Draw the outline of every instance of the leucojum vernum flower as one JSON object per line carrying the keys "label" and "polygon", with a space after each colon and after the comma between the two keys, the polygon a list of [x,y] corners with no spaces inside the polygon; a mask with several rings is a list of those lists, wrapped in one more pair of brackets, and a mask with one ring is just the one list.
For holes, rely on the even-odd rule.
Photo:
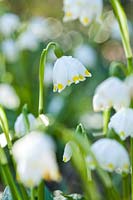
{"label": "leucojum vernum flower", "polygon": [[[110,32],[114,29],[109,30],[110,25],[107,24],[106,15],[104,12],[104,2],[101,0],[63,0],[63,8],[64,14],[63,23],[67,22],[77,24],[76,19],[81,22],[79,27],[83,32],[79,34],[75,31],[69,31],[64,37],[69,38],[71,49],[66,49],[61,40],[60,45],[55,42],[49,42],[49,33],[54,32],[55,26],[53,25],[49,28],[49,21],[41,17],[33,17],[27,22],[21,24],[21,20],[16,14],[10,13],[1,14],[0,19],[0,40],[1,46],[0,57],[2,69],[0,79],[0,174],[2,182],[2,186],[7,186],[3,194],[2,200],[10,199],[15,200],[58,200],[62,199],[83,200],[133,200],[133,58],[132,49],[130,43],[127,18],[123,8],[119,0],[109,0],[115,16],[115,21],[118,25],[125,56],[124,61],[114,62],[107,68],[102,71],[102,76],[100,76],[102,62],[98,60],[98,56],[103,56],[103,46],[98,47],[91,40],[88,44],[88,33],[90,27],[93,24],[94,31],[98,31],[98,27],[95,26],[95,22],[101,23],[104,18],[104,31]],[[21,66],[26,63],[30,64],[26,59],[30,54],[37,55],[38,50],[44,42],[47,44],[40,57],[39,70],[39,78],[26,89],[25,85],[19,90],[19,84],[25,83],[25,72],[26,66]],[[21,67],[22,79],[17,82],[11,73],[6,70],[10,67],[16,75],[15,67]],[[38,82],[37,90],[39,90],[38,100],[33,96]],[[58,41],[63,37],[61,33],[54,37],[52,33],[53,38]],[[48,61],[49,52],[54,54],[52,61]],[[73,34],[78,35],[77,45],[72,37]],[[79,86],[80,90],[71,84],[77,84],[86,81]],[[51,90],[51,79],[53,83],[53,93]],[[49,72],[47,72],[47,66],[51,66]],[[71,173],[70,178],[66,178],[67,174]],[[107,63],[105,54],[104,65]],[[68,29],[62,29],[62,34]],[[36,74],[31,67],[34,77]],[[32,94],[28,93],[31,88]],[[74,193],[78,190],[80,194]],[[107,9],[112,9],[109,5]],[[115,51],[115,47],[110,51]],[[97,85],[97,76],[99,84]],[[49,184],[50,181],[55,184]],[[87,34],[83,34],[86,30]],[[101,51],[101,55],[97,53]],[[71,161],[71,165],[67,164]],[[72,51],[74,56],[71,56]],[[91,69],[92,73],[87,68]]]}

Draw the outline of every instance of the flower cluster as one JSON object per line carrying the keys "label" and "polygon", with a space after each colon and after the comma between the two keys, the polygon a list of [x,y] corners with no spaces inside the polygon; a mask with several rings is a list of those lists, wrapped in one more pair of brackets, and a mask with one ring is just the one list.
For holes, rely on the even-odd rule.
{"label": "flower cluster", "polygon": [[124,107],[129,107],[130,103],[130,96],[128,87],[126,86],[124,82],[123,82],[119,79],[115,77],[110,77],[101,83],[96,89],[95,96],[94,94],[93,101],[93,107],[95,111],[102,111],[108,109],[112,107],[117,111]]}
{"label": "flower cluster", "polygon": [[92,0],[94,1],[88,0],[64,0],[64,13],[65,11],[64,21],[74,20],[79,19],[81,23],[85,26],[86,26],[94,19],[98,20],[99,21],[101,16],[103,7],[103,3],[102,0]]}

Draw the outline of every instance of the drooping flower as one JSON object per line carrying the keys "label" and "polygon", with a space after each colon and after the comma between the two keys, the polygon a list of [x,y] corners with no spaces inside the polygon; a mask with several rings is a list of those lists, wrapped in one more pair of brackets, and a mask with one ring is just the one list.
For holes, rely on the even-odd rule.
{"label": "drooping flower", "polygon": [[19,98],[16,93],[13,87],[7,84],[3,83],[1,84],[0,85],[0,104],[6,108],[11,109],[15,109],[19,107],[20,102]]}
{"label": "drooping flower", "polygon": [[129,136],[133,137],[133,109],[129,108],[124,108],[126,109],[122,109],[116,113],[112,116],[110,122],[109,121],[109,126],[110,130],[111,128],[115,130],[116,134],[118,134],[122,140],[124,140]]}
{"label": "drooping flower", "polygon": [[[101,168],[110,172],[117,171],[115,172],[121,173],[123,172],[128,173],[129,171],[130,164],[129,157],[127,150],[119,143],[116,140],[112,139],[105,138],[97,141],[91,146],[91,150]],[[92,165],[92,169],[94,169],[95,163],[95,161],[90,156],[88,156],[87,161],[89,167],[91,168]]]}
{"label": "drooping flower", "polygon": [[72,153],[71,142],[68,142],[65,146],[64,152],[63,155],[63,160],[64,162],[68,162],[71,158],[72,157]]}
{"label": "drooping flower", "polygon": [[17,164],[17,171],[18,179],[26,186],[30,187],[37,186],[43,178],[48,181],[58,181],[60,180],[60,176],[57,163],[56,161],[55,150],[55,146],[51,137],[41,132],[40,132],[35,131],[28,134],[22,138],[17,141],[13,146],[12,152],[14,157]]}
{"label": "drooping flower", "polygon": [[16,61],[18,57],[18,49],[16,44],[15,41],[14,41],[11,39],[6,39],[8,40],[4,40],[2,43],[2,52],[5,57],[7,60],[7,61],[12,62]]}
{"label": "drooping flower", "polygon": [[7,13],[1,16],[0,17],[0,31],[4,36],[8,36],[12,34],[13,32],[17,30],[20,24],[20,21],[18,16],[12,13]]}
{"label": "drooping flower", "polygon": [[[24,136],[27,132],[26,128],[27,130],[26,123],[24,117],[25,116],[21,113],[17,118],[15,122],[14,128],[16,136],[19,137],[20,137]],[[27,115],[29,123],[29,131],[31,131],[35,126],[36,120],[34,116],[30,113],[30,114]]]}
{"label": "drooping flower", "polygon": [[133,100],[133,75],[128,76],[125,80],[125,83],[127,86],[129,90],[130,96]]}
{"label": "drooping flower", "polygon": [[93,101],[93,107],[95,111],[102,111],[106,109],[108,109],[112,107],[117,111],[124,107],[128,107],[130,104],[130,97],[128,89],[124,82],[123,82],[119,79],[115,77],[111,77],[102,82],[96,89],[95,96],[94,94]]}
{"label": "drooping flower", "polygon": [[92,0],[94,1],[88,0],[64,0],[64,11],[65,15],[64,17],[64,21],[68,21],[72,20],[79,19],[81,23],[85,26],[86,26],[94,19],[99,21],[100,18],[102,13],[103,7],[103,1],[101,0]]}
{"label": "drooping flower", "polygon": [[81,62],[80,62],[76,59],[70,56],[63,56],[56,61],[53,70],[53,81],[54,87],[53,91],[56,92],[56,91],[61,92],[68,84],[68,86],[72,84],[73,83],[77,84],[78,83],[81,81],[83,81],[87,78],[85,77],[91,77],[91,73],[83,66]]}

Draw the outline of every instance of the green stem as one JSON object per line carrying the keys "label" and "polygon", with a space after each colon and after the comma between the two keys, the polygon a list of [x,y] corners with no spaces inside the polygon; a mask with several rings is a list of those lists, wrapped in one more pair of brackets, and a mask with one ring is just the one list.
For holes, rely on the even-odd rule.
{"label": "green stem", "polygon": [[129,57],[131,58],[127,58],[127,62],[128,70],[129,74],[133,73],[133,57]]}
{"label": "green stem", "polygon": [[39,73],[39,106],[38,110],[39,114],[43,113],[44,105],[44,73],[45,69],[46,61],[47,54],[50,47],[53,46],[55,47],[57,45],[53,42],[49,43],[45,49],[43,49],[40,60]]}
{"label": "green stem", "polygon": [[41,114],[43,113],[44,105],[44,74],[46,62],[46,59],[48,51],[51,47],[54,47],[54,52],[55,54],[58,58],[62,56],[63,54],[62,50],[60,49],[59,45],[54,42],[50,42],[45,49],[43,49],[40,59],[39,72],[39,104],[38,113]]}
{"label": "green stem", "polygon": [[[133,72],[133,68],[132,59],[133,58],[132,51],[130,43],[129,33],[128,31],[127,18],[125,14],[124,10],[119,1],[120,0],[110,0],[111,3],[113,8],[114,13],[118,22],[120,28],[121,36],[122,40],[125,53],[127,59],[128,73],[129,74],[131,74]],[[130,59],[130,63],[129,61]]]}
{"label": "green stem", "polygon": [[4,151],[1,147],[0,145],[0,166],[1,164],[3,174],[6,180],[6,181],[10,187],[12,195],[14,200],[22,200],[21,196],[19,192],[13,177],[11,173],[10,168],[9,168],[7,159]]}
{"label": "green stem", "polygon": [[31,198],[29,199],[34,200],[35,200],[34,195],[35,189],[33,188],[31,188]]}
{"label": "green stem", "polygon": [[111,113],[110,109],[106,109],[103,114],[103,134],[106,135],[107,135],[108,127],[108,125],[110,117],[110,111]]}
{"label": "green stem", "polygon": [[123,200],[130,200],[130,195],[129,182],[129,176],[127,175],[123,175],[122,178],[122,182],[123,196]]}
{"label": "green stem", "polygon": [[38,190],[38,200],[45,200],[45,185],[43,180],[39,185]]}
{"label": "green stem", "polygon": [[131,153],[131,200],[133,200],[133,139],[131,136],[130,141],[130,145],[131,151],[130,149]]}
{"label": "green stem", "polygon": [[11,150],[12,144],[12,143],[9,136],[9,131],[7,119],[6,115],[3,108],[0,106],[0,124],[3,131],[5,135],[7,142],[7,143],[9,150]]}

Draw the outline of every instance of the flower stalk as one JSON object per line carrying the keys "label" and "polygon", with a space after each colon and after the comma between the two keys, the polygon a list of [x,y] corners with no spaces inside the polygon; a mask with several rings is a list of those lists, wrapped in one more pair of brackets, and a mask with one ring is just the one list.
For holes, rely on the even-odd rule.
{"label": "flower stalk", "polygon": [[129,74],[133,73],[133,56],[131,47],[130,42],[128,27],[127,22],[127,18],[123,8],[120,3],[119,0],[110,0],[111,3],[113,8],[114,13],[118,22],[120,28],[121,36],[122,40],[125,53],[127,60],[127,66],[128,74]]}
{"label": "flower stalk", "polygon": [[55,43],[54,42],[50,42],[45,49],[43,49],[40,60],[39,73],[39,104],[38,113],[41,114],[43,113],[44,107],[44,74],[46,62],[47,55],[50,48],[53,47],[54,47],[54,52],[55,54],[58,58],[62,56],[63,55],[62,51],[59,46]]}

